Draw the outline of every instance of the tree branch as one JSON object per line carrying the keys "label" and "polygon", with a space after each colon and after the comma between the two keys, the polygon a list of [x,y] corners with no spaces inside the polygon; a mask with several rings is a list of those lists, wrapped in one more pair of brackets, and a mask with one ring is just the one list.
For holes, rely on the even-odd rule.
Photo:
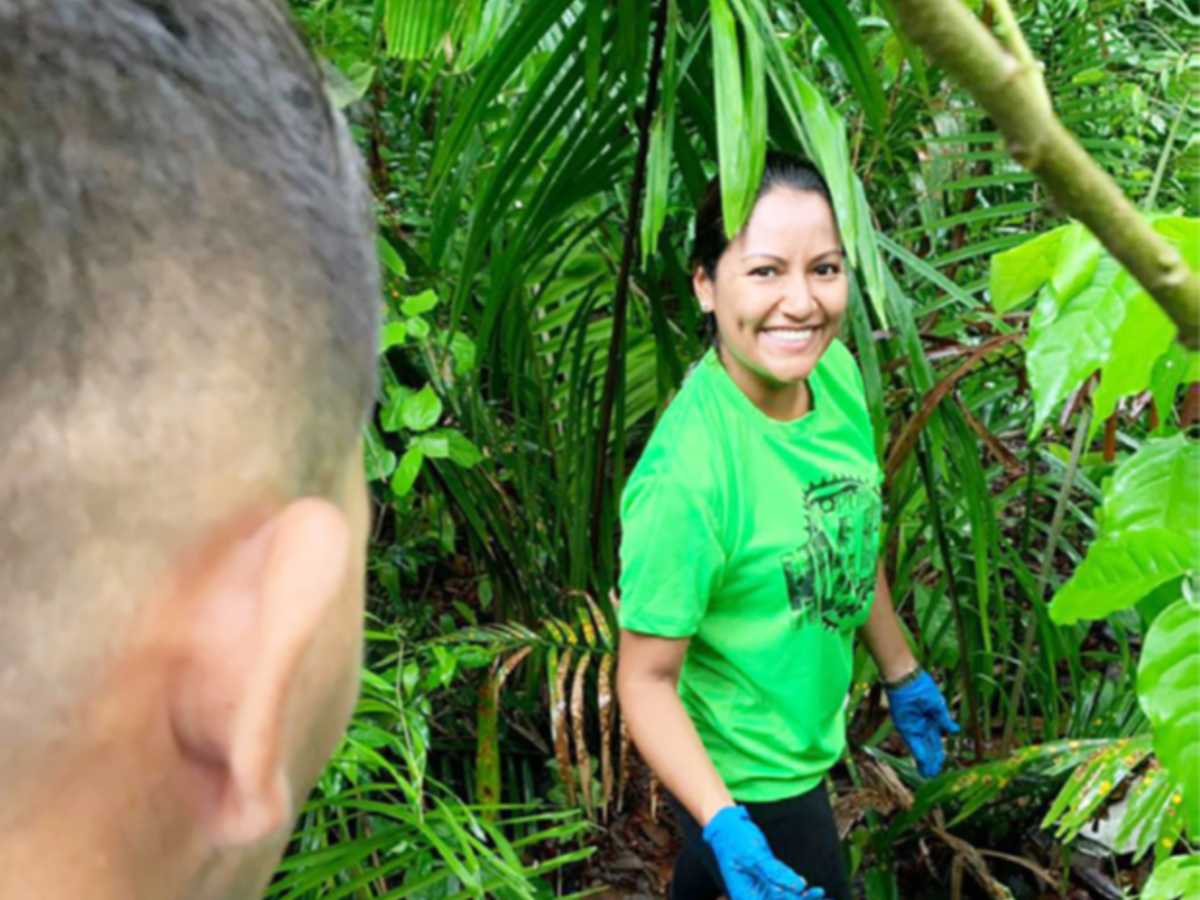
{"label": "tree branch", "polygon": [[[892,0],[904,34],[951,74],[988,112],[1008,143],[1008,149],[1015,160],[1035,175],[1062,210],[1085,225],[1147,291],[1177,325],[1179,341],[1190,348],[1200,348],[1200,276],[1189,268],[1180,253],[1152,228],[1116,184],[1085,151],[1055,116],[1038,65],[1021,61],[1003,47],[961,0]],[[1019,32],[1005,36],[1012,47],[1025,45]]]}

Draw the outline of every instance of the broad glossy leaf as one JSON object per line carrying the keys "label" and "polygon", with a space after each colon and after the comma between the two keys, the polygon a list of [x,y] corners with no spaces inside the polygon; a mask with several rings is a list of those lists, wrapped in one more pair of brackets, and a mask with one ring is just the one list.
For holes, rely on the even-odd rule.
{"label": "broad glossy leaf", "polygon": [[1172,347],[1178,328],[1145,291],[1136,286],[1127,295],[1123,320],[1112,336],[1111,351],[1102,368],[1099,386],[1092,398],[1094,410],[1091,427],[1094,432],[1112,414],[1120,397],[1140,393],[1152,385],[1152,374],[1158,359]]}
{"label": "broad glossy leaf", "polygon": [[1169,419],[1173,412],[1178,386],[1200,381],[1200,352],[1189,350],[1178,344],[1172,344],[1166,353],[1160,356],[1155,362],[1150,375],[1150,385],[1156,409],[1161,420],[1165,422]]}
{"label": "broad glossy leaf", "polygon": [[[1114,334],[1123,321],[1129,299],[1138,289],[1136,283],[1111,256],[1104,255],[1098,261],[1092,278],[1084,288],[1065,301],[1050,287],[1043,288],[1031,322],[1026,361],[1035,400],[1035,416],[1031,433],[1039,431],[1058,403],[1067,396],[1090,374],[1107,362],[1111,354]],[[1064,285],[1070,287],[1075,279],[1063,278]]]}
{"label": "broad glossy leaf", "polygon": [[398,496],[404,496],[410,491],[419,473],[425,457],[418,447],[410,447],[402,456],[391,479],[390,486],[394,494]]}
{"label": "broad glossy leaf", "polygon": [[439,431],[417,435],[411,442],[411,446],[420,450],[423,456],[430,459],[445,459],[451,455],[450,444],[446,434]]}
{"label": "broad glossy leaf", "polygon": [[407,328],[404,322],[390,322],[381,327],[380,334],[379,352],[384,353],[393,347],[404,343],[407,335]]}
{"label": "broad glossy leaf", "polygon": [[404,427],[403,412],[406,401],[414,392],[411,388],[401,385],[392,385],[387,390],[387,397],[380,414],[380,422],[383,430],[392,433],[398,432]]}
{"label": "broad glossy leaf", "polygon": [[442,403],[433,390],[431,386],[427,385],[419,391],[404,398],[401,408],[401,420],[404,426],[413,431],[424,431],[430,428],[436,423],[442,412]]}
{"label": "broad glossy leaf", "polygon": [[1200,444],[1180,434],[1170,438],[1147,441],[1140,451],[1120,465],[1105,486],[1098,535],[1081,564],[1052,601],[1050,615],[1059,624],[1070,624],[1082,618],[1095,619],[1135,604],[1160,584],[1197,568],[1196,547],[1200,544]]}
{"label": "broad glossy leaf", "polygon": [[1106,255],[1099,241],[1080,223],[1072,223],[1066,227],[1059,245],[1057,257],[1051,279],[1051,284],[1060,302],[1068,301],[1087,286],[1095,278],[1100,260]]}
{"label": "broad glossy leaf", "polygon": [[438,298],[435,292],[431,290],[425,290],[418,294],[407,296],[401,305],[401,310],[405,316],[416,316],[421,315],[435,308],[438,302]]}
{"label": "broad glossy leaf", "polygon": [[1141,900],[1189,900],[1200,895],[1200,853],[1186,856],[1173,857],[1158,864],[1140,894]]}
{"label": "broad glossy leaf", "polygon": [[1183,785],[1185,810],[1189,832],[1194,836],[1200,836],[1200,609],[1181,598],[1156,617],[1146,637],[1139,664],[1137,686],[1139,702],[1153,725],[1155,752],[1175,779]]}
{"label": "broad glossy leaf", "polygon": [[1035,294],[1040,287],[1050,278],[1064,234],[1070,226],[1063,226],[1040,235],[1012,249],[995,254],[991,260],[989,291],[992,306],[1002,314],[1016,307]]}
{"label": "broad glossy leaf", "polygon": [[418,340],[423,340],[429,336],[430,332],[430,324],[425,320],[418,317],[411,317],[406,323],[409,336],[410,335]]}

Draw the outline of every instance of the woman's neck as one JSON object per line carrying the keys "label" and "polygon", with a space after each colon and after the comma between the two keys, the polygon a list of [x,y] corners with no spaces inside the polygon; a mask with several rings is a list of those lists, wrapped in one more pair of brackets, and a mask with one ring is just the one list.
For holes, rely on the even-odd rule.
{"label": "woman's neck", "polygon": [[752,403],[771,419],[787,422],[801,418],[812,409],[812,399],[807,380],[783,383],[773,382],[763,377],[740,362],[722,346],[718,344],[717,357],[734,383]]}

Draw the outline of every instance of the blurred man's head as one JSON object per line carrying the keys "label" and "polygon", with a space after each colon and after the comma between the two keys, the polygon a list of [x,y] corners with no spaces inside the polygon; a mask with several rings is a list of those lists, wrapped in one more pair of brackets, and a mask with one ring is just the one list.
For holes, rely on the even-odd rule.
{"label": "blurred man's head", "polygon": [[344,729],[357,685],[366,509],[358,434],[371,401],[378,287],[368,197],[345,126],[326,98],[316,69],[275,0],[0,0],[0,798],[0,896],[249,897],[260,891],[286,839],[293,814]]}

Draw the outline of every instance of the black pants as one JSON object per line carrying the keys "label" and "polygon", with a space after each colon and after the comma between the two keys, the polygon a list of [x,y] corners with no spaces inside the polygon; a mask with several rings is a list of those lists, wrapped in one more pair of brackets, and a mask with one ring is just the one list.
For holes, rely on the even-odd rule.
{"label": "black pants", "polygon": [[[768,803],[744,803],[751,818],[762,831],[776,857],[803,877],[810,885],[819,885],[832,900],[850,900],[851,895],[833,815],[824,786],[819,784],[807,792],[798,796]],[[726,892],[715,856],[703,839],[700,826],[672,797],[668,799],[683,834],[684,846],[675,864],[670,893],[671,900],[713,900]]]}

